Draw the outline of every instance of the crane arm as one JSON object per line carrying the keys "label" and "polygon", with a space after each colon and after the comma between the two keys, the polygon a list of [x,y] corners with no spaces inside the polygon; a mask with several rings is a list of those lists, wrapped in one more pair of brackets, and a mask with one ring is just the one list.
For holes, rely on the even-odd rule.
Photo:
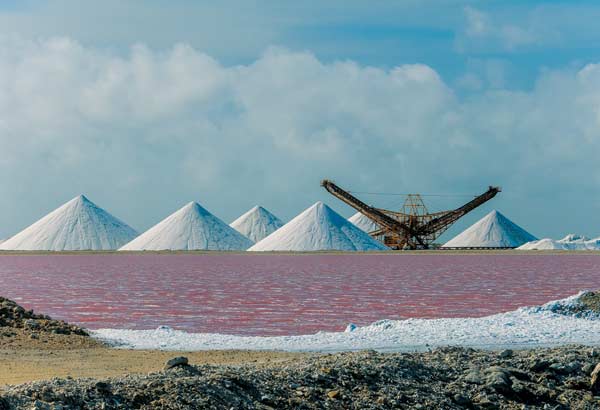
{"label": "crane arm", "polygon": [[348,205],[352,207],[368,217],[382,227],[394,232],[405,232],[412,236],[416,232],[408,226],[394,219],[382,212],[378,209],[370,206],[360,200],[338,186],[330,180],[323,180],[321,184],[327,191]]}
{"label": "crane arm", "polygon": [[427,233],[436,232],[441,233],[460,218],[481,205],[495,197],[501,191],[500,187],[489,186],[488,190],[484,193],[478,196],[464,205],[452,211],[448,211],[443,213],[439,216],[431,220],[419,229],[420,233]]}

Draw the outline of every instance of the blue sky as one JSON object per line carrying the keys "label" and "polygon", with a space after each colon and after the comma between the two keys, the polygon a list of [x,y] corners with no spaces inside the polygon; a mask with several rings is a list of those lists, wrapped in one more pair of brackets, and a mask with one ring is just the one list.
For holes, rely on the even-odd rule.
{"label": "blue sky", "polygon": [[[314,202],[323,199],[347,217],[353,212],[322,191],[318,181],[326,176],[355,191],[450,193],[480,193],[490,184],[503,185],[503,194],[459,223],[448,235],[456,233],[495,207],[537,236],[561,236],[571,231],[599,237],[600,178],[594,170],[600,140],[600,6],[594,1],[483,1],[233,1],[213,2],[174,0],[80,2],[73,0],[0,1],[0,222],[0,237],[8,237],[80,192],[142,231],[194,198],[228,222],[258,203],[287,220]],[[461,198],[429,199],[432,211],[460,205]],[[396,197],[369,198],[381,207],[400,207]]]}

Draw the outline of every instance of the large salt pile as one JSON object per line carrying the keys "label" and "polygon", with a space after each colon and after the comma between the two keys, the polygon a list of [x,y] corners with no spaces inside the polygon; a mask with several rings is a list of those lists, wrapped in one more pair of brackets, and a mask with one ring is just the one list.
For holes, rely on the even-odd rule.
{"label": "large salt pile", "polygon": [[381,243],[373,239],[366,233],[354,225],[323,203],[319,201],[296,217],[284,226],[250,248],[249,251],[317,251],[324,250],[357,251],[385,250],[389,249]]}
{"label": "large salt pile", "polygon": [[0,244],[0,250],[35,250],[58,251],[81,250],[114,250],[136,237],[138,232],[93,203],[84,196],[80,195],[60,207],[22,231]]}
{"label": "large salt pile", "polygon": [[260,206],[255,206],[230,224],[230,226],[254,242],[257,242],[263,239],[284,225],[282,221],[266,209]]}
{"label": "large salt pile", "polygon": [[546,238],[526,243],[518,248],[520,250],[600,250],[600,238],[590,240],[584,236],[573,234],[569,234],[559,240],[555,240],[550,238]]}
{"label": "large salt pile", "polygon": [[166,218],[118,250],[125,251],[152,250],[245,250],[254,243],[195,202],[190,202],[182,208]]}
{"label": "large salt pile", "polygon": [[494,210],[488,214],[483,218],[443,245],[446,248],[515,248],[527,242],[538,239],[508,219],[498,211]]}
{"label": "large salt pile", "polygon": [[358,227],[362,230],[366,232],[372,232],[380,229],[379,225],[366,216],[360,212],[356,212],[352,217],[348,218],[348,221],[352,223]]}

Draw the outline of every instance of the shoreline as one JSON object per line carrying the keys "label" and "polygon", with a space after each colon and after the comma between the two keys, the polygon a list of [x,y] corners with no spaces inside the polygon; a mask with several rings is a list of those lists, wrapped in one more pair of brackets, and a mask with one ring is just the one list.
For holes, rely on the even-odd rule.
{"label": "shoreline", "polygon": [[600,255],[600,250],[529,250],[507,249],[466,249],[462,250],[456,249],[429,249],[427,250],[400,250],[368,251],[364,252],[358,251],[267,251],[263,252],[253,251],[220,251],[198,250],[183,251],[179,250],[144,251],[128,251],[108,250],[104,251],[92,250],[70,251],[37,251],[0,250],[0,256],[13,256],[17,255],[30,256],[75,255],[218,255],[245,255],[250,256],[273,255],[293,256],[314,255],[335,255],[360,256],[391,256],[414,255],[532,255]]}

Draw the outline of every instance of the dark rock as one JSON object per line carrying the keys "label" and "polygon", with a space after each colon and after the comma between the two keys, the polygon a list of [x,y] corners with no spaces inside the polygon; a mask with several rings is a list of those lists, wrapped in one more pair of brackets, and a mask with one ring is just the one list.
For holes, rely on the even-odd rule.
{"label": "dark rock", "polygon": [[596,394],[600,393],[600,363],[598,363],[595,367],[591,374],[591,384],[590,386],[592,393]]}
{"label": "dark rock", "polygon": [[164,369],[166,370],[182,366],[187,366],[188,364],[188,359],[187,357],[179,356],[181,357],[176,357],[171,359],[166,362]]}
{"label": "dark rock", "polygon": [[487,374],[486,381],[486,385],[494,390],[499,393],[505,394],[509,394],[512,390],[512,383],[507,372],[499,370],[495,370]]}
{"label": "dark rock", "polygon": [[94,386],[95,390],[102,394],[109,393],[110,393],[111,389],[110,384],[107,383],[103,381],[98,381]]}
{"label": "dark rock", "polygon": [[467,397],[461,394],[455,394],[453,397],[453,401],[457,404],[461,406],[466,406],[471,404],[471,400]]}
{"label": "dark rock", "polygon": [[530,370],[536,372],[540,372],[544,371],[549,368],[552,363],[547,360],[543,360],[537,359],[532,362],[530,366]]}

